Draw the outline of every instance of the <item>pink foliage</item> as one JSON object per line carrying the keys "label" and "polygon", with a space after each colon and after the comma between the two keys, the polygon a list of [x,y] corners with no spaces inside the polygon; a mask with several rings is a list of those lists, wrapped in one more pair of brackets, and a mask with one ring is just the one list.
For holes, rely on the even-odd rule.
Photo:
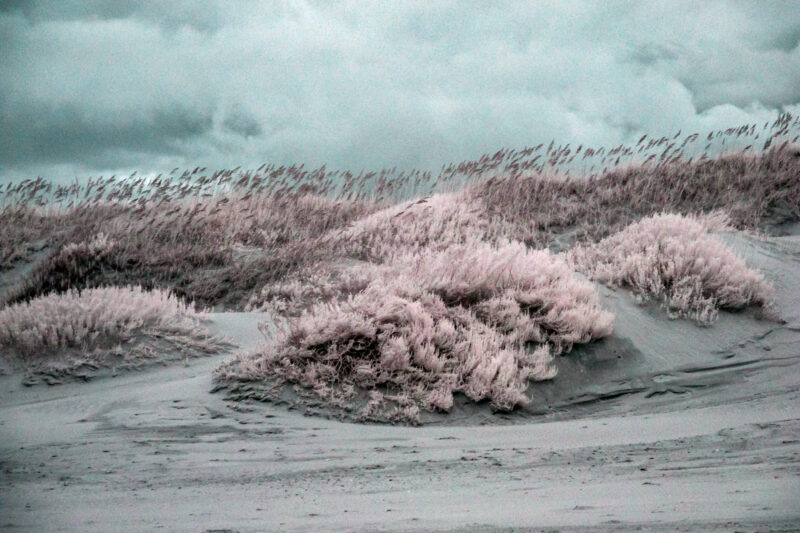
{"label": "pink foliage", "polygon": [[678,316],[690,316],[703,323],[714,322],[720,308],[739,309],[752,305],[764,307],[771,301],[773,289],[760,273],[748,267],[745,262],[709,232],[726,228],[725,222],[718,217],[697,218],[673,214],[661,214],[644,219],[594,245],[577,247],[568,255],[577,267],[591,277],[605,283],[628,287],[643,298],[661,298],[669,311]]}
{"label": "pink foliage", "polygon": [[556,373],[550,362],[551,354],[568,350],[576,343],[584,343],[610,334],[613,316],[600,308],[591,283],[577,279],[563,261],[545,251],[530,251],[518,243],[503,242],[497,247],[478,241],[452,245],[444,249],[412,248],[388,257],[390,267],[361,266],[361,276],[373,276],[366,288],[341,302],[318,304],[289,323],[287,330],[272,343],[250,354],[244,354],[221,370],[219,375],[232,380],[245,381],[271,379],[302,385],[324,399],[336,398],[334,404],[345,406],[357,396],[357,390],[381,391],[382,397],[372,396],[361,416],[412,421],[408,416],[419,409],[445,411],[453,407],[453,393],[462,393],[474,401],[489,400],[495,408],[508,410],[527,402],[526,392],[529,380],[549,379]]}
{"label": "pink foliage", "polygon": [[123,342],[143,333],[155,333],[161,335],[175,335],[200,338],[207,336],[199,330],[197,321],[202,315],[164,291],[145,291],[138,287],[117,287],[85,290],[81,292],[71,291],[61,294],[50,294],[25,303],[14,304],[0,310],[0,346],[15,352],[20,356],[22,363],[42,358],[55,351],[75,347],[89,349],[95,346]]}
{"label": "pink foliage", "polygon": [[331,238],[355,257],[363,259],[380,261],[400,250],[404,251],[423,249],[442,250],[452,245],[483,239],[486,223],[481,217],[478,209],[470,205],[469,198],[462,193],[449,193],[435,195],[402,203],[382,210],[360,219],[341,232],[332,234]]}

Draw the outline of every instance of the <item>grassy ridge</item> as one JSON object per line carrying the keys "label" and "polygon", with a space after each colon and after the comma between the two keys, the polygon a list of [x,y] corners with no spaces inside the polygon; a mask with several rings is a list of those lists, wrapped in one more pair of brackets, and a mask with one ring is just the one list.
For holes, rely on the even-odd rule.
{"label": "grassy ridge", "polygon": [[[422,245],[449,240],[460,241],[478,231],[482,240],[512,239],[537,248],[566,249],[577,243],[595,242],[644,217],[660,213],[701,214],[724,210],[735,229],[770,229],[800,219],[800,159],[796,147],[784,145],[757,155],[737,154],[699,162],[680,161],[612,169],[591,180],[519,171],[485,178],[485,168],[474,169],[476,182],[459,191],[455,200],[429,199],[420,207],[411,202],[396,207],[383,197],[388,186],[384,176],[352,177],[333,194],[327,178],[285,170],[280,174],[252,175],[245,173],[235,181],[232,173],[217,173],[215,178],[138,179],[118,181],[100,180],[79,191],[54,191],[53,186],[42,181],[27,182],[6,191],[0,214],[0,272],[29,256],[36,243],[47,242],[51,257],[37,268],[23,288],[5,296],[5,302],[22,301],[54,291],[130,283],[167,290],[203,305],[243,310],[253,293],[296,272],[339,259],[380,260],[405,239],[423,236]],[[81,247],[101,234],[115,245],[104,250]],[[54,197],[43,206],[37,205],[48,188]],[[61,252],[63,247],[79,244],[68,256]],[[378,198],[369,197],[365,191],[371,188]]]}
{"label": "grassy ridge", "polygon": [[[18,284],[0,283],[7,342],[14,345],[16,316],[59,295],[72,300],[94,289],[134,285],[201,305],[229,310],[265,309],[290,318],[285,332],[255,352],[240,355],[219,370],[218,379],[232,390],[244,391],[251,383],[295,384],[303,402],[321,402],[368,419],[415,421],[421,410],[449,410],[456,392],[505,410],[526,402],[528,381],[552,378],[551,356],[611,334],[613,316],[600,308],[593,286],[573,271],[663,301],[669,312],[710,324],[720,308],[769,307],[770,285],[709,234],[709,230],[777,230],[800,219],[800,149],[786,141],[755,154],[747,150],[714,158],[684,159],[674,139],[643,140],[636,146],[610,149],[554,147],[507,151],[444,168],[438,176],[417,172],[347,173],[299,167],[263,167],[255,171],[225,171],[206,176],[202,168],[174,177],[103,179],[61,188],[39,179],[6,187],[0,200],[0,274],[10,277],[30,259],[38,261]],[[577,158],[601,158],[611,166],[600,172],[569,177]],[[771,139],[784,139],[797,124],[782,116]],[[750,127],[725,133],[733,136],[754,135]],[[51,329],[26,328],[25,343],[37,332]]]}

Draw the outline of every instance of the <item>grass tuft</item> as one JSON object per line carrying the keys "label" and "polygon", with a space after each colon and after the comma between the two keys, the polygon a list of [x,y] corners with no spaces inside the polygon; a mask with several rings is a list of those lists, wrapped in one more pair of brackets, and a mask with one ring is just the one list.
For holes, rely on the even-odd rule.
{"label": "grass tuft", "polygon": [[576,267],[594,279],[611,285],[627,287],[644,299],[659,299],[674,317],[691,317],[701,323],[709,324],[716,319],[719,309],[741,309],[749,306],[768,307],[775,291],[760,273],[751,268],[709,232],[729,229],[726,219],[717,217],[689,217],[673,214],[662,214],[644,219],[593,245],[576,247],[568,255]]}
{"label": "grass tuft", "polygon": [[145,291],[137,287],[89,289],[81,292],[70,290],[64,293],[47,295],[27,302],[8,306],[0,311],[0,346],[4,357],[14,366],[23,368],[31,372],[50,372],[57,368],[62,375],[87,365],[100,366],[136,366],[148,360],[158,359],[154,347],[173,356],[174,351],[184,355],[213,352],[223,346],[198,324],[203,315],[162,291]]}

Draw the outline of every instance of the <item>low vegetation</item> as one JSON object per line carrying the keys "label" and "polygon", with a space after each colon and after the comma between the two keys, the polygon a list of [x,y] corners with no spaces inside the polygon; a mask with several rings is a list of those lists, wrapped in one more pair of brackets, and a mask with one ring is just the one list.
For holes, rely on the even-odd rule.
{"label": "low vegetation", "polygon": [[[165,324],[157,321],[132,329],[110,309],[121,306],[121,298],[165,299],[164,316],[192,317],[181,301],[219,310],[267,310],[288,319],[285,332],[254,353],[241,354],[219,370],[218,380],[233,393],[258,384],[285,389],[291,384],[306,405],[316,402],[368,419],[415,421],[422,410],[448,411],[458,394],[506,410],[527,402],[529,382],[553,377],[551,357],[610,334],[613,316],[600,308],[591,279],[629,288],[642,298],[661,300],[671,315],[711,323],[720,309],[769,308],[770,284],[708,233],[720,212],[729,230],[780,232],[800,219],[800,151],[796,144],[799,119],[783,113],[772,125],[749,125],[709,134],[707,140],[755,141],[762,134],[763,149],[687,157],[701,136],[642,138],[636,145],[605,148],[540,145],[520,150],[506,150],[442,168],[440,173],[385,171],[355,175],[348,172],[265,165],[249,172],[238,169],[208,173],[199,168],[178,175],[95,179],[83,185],[58,186],[41,179],[6,185],[0,192],[0,294],[6,348],[12,345],[17,361],[33,361],[52,350],[107,351],[122,338],[144,338]],[[92,309],[101,322],[73,324],[43,309]],[[158,339],[201,339],[189,331],[170,330]],[[86,335],[64,334],[70,327]]]}
{"label": "low vegetation", "polygon": [[318,304],[289,323],[288,329],[273,342],[239,358],[219,372],[224,379],[245,383],[268,379],[302,386],[315,399],[350,412],[356,406],[359,392],[372,392],[357,416],[368,419],[417,421],[420,409],[446,411],[452,407],[455,392],[477,401],[487,400],[497,409],[509,410],[528,401],[525,394],[529,380],[551,379],[556,371],[549,363],[551,355],[569,351],[574,344],[588,342],[611,334],[613,316],[599,307],[593,284],[577,279],[566,263],[544,250],[530,251],[520,243],[506,242],[497,247],[481,242],[469,242],[441,249],[414,249],[391,257],[389,268],[361,267],[361,278],[369,280],[363,290],[335,304]]}
{"label": "low vegetation", "polygon": [[665,214],[646,218],[593,245],[576,247],[570,253],[570,258],[579,270],[604,283],[627,287],[644,299],[659,298],[674,317],[690,317],[708,325],[716,319],[719,309],[740,309],[750,306],[767,307],[772,299],[773,289],[760,273],[751,268],[709,232],[730,229],[726,220],[712,217],[697,218],[671,214]]}
{"label": "low vegetation", "polygon": [[70,374],[85,368],[138,366],[144,362],[217,351],[222,345],[199,324],[202,314],[163,291],[145,291],[137,287],[90,289],[80,292],[69,290],[64,293],[54,293],[25,302],[11,305],[0,310],[0,346],[4,358],[14,366],[24,368],[30,372]]}

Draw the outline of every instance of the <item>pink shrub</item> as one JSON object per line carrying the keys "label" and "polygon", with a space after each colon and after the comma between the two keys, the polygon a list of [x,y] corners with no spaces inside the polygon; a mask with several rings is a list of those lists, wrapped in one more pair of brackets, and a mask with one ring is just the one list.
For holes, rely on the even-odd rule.
{"label": "pink shrub", "polygon": [[145,291],[138,287],[92,289],[81,292],[72,291],[37,298],[29,302],[11,305],[0,310],[0,345],[7,356],[16,355],[14,362],[26,366],[35,365],[51,357],[68,352],[73,348],[84,355],[97,348],[106,349],[144,336],[157,337],[178,345],[209,348],[215,344],[198,324],[198,320],[202,315],[163,291]]}
{"label": "pink shrub", "polygon": [[484,322],[522,342],[550,343],[559,351],[568,351],[574,343],[582,343],[611,334],[613,316],[600,308],[592,283],[577,279],[566,263],[546,250],[529,250],[520,242],[501,241],[496,246],[476,240],[438,252],[428,249],[397,255],[392,261],[419,282],[427,290],[439,296],[450,306],[457,305],[469,308]]}
{"label": "pink shrub", "polygon": [[751,305],[766,307],[771,300],[773,289],[760,273],[749,268],[746,263],[709,232],[726,228],[725,221],[717,217],[696,218],[673,214],[663,214],[644,219],[593,245],[577,247],[567,255],[577,268],[593,278],[608,284],[628,287],[643,298],[660,298],[674,316],[691,317],[703,323],[714,322],[720,308],[739,309]]}
{"label": "pink shrub", "polygon": [[351,411],[360,400],[359,391],[370,391],[370,399],[361,411],[361,417],[414,421],[419,410],[448,411],[453,405],[453,393],[462,393],[474,401],[489,400],[496,409],[509,410],[527,401],[528,380],[550,379],[556,372],[550,364],[551,354],[568,350],[574,345],[610,334],[613,315],[600,309],[591,283],[576,279],[566,264],[546,251],[530,252],[523,245],[506,242],[496,247],[477,240],[439,250],[423,248],[389,256],[387,267],[363,266],[360,274],[373,276],[365,289],[343,301],[319,304],[289,323],[287,328],[273,343],[248,354],[242,354],[219,370],[219,378],[231,382],[271,380],[301,385],[308,394]]}

